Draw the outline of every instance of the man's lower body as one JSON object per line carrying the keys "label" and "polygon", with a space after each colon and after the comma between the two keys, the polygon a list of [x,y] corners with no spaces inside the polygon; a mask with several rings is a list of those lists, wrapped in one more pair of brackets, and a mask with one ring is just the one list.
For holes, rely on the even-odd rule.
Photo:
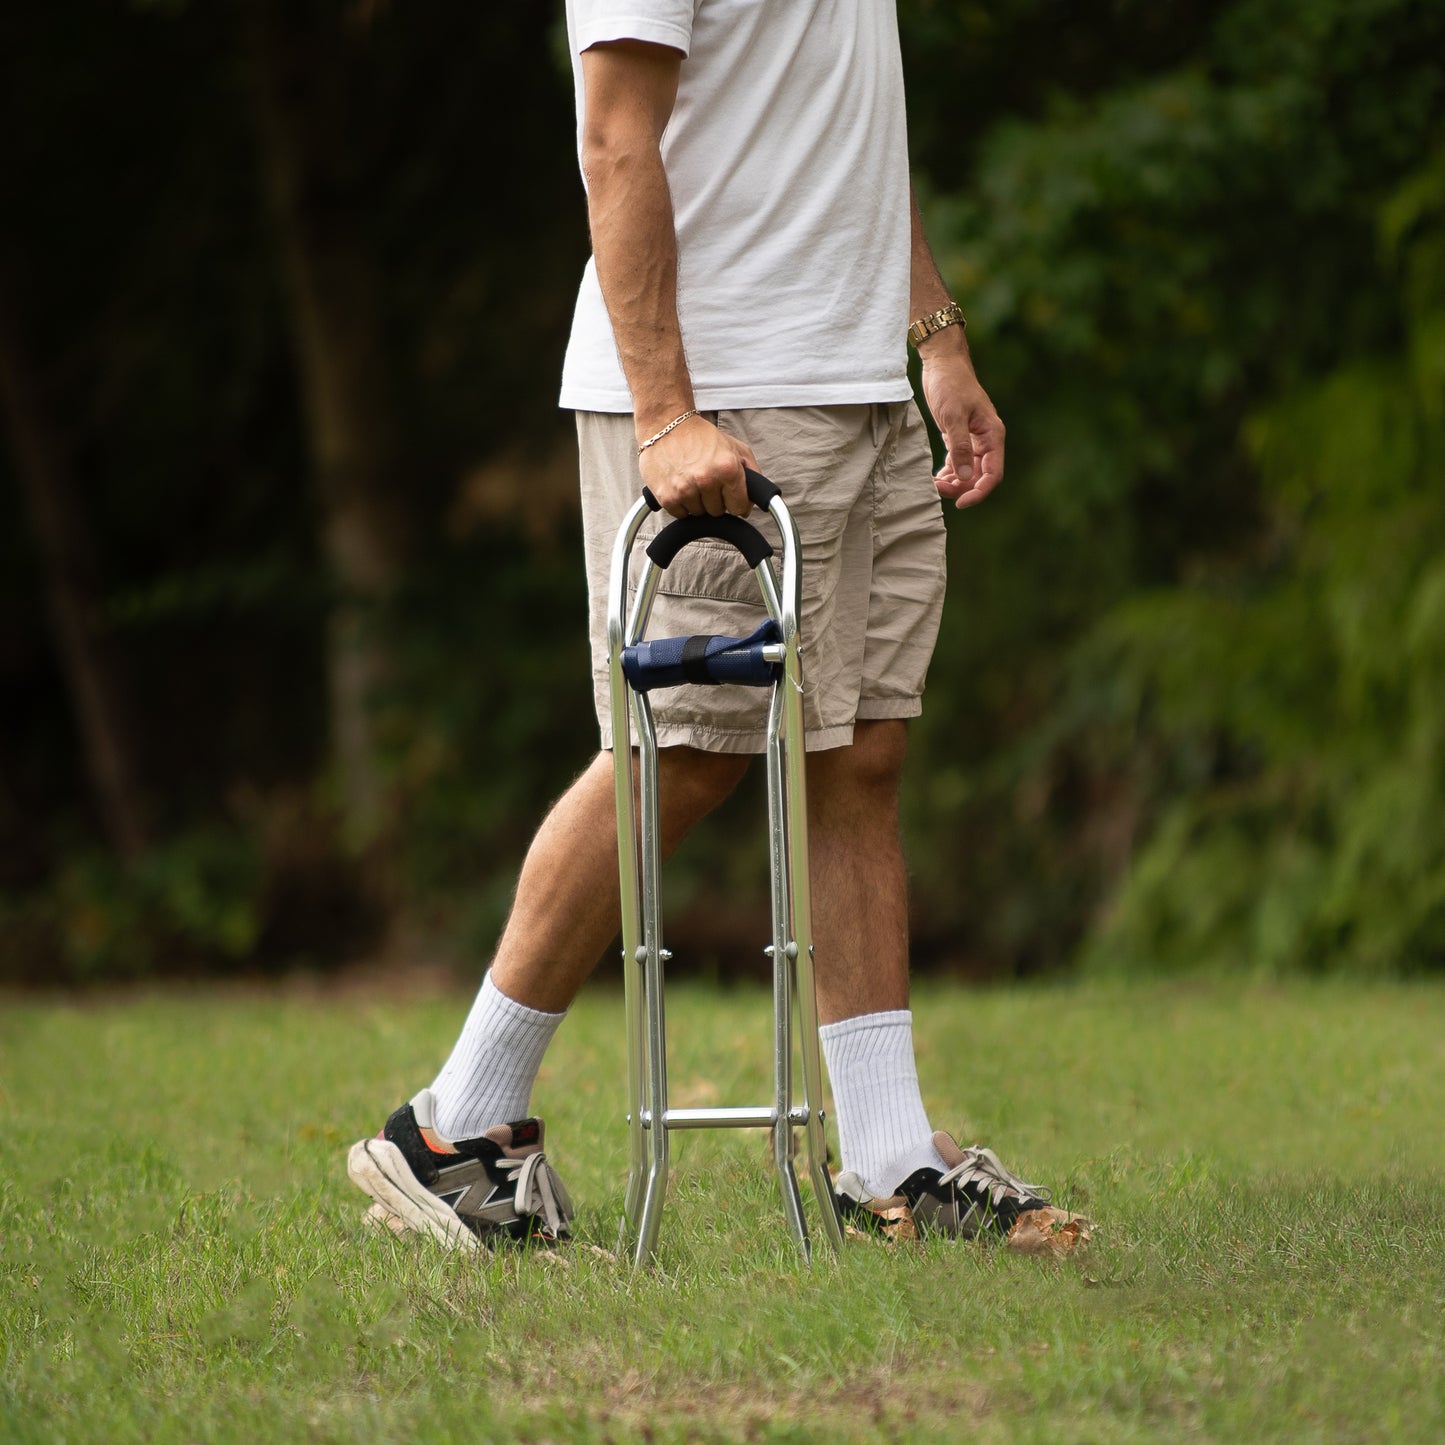
{"label": "man's lower body", "polygon": [[[912,403],[718,413],[717,425],[749,441],[764,471],[782,488],[803,537],[803,637],[810,849],[819,1016],[841,1144],[840,1202],[856,1220],[880,1219],[905,1203],[918,1224],[958,1234],[1005,1227],[1048,1197],[1004,1171],[989,1150],[963,1150],[932,1129],[919,1091],[908,1002],[907,889],[896,806],[909,717],[917,715],[944,599],[944,526],[923,423]],[[583,413],[578,418],[594,680],[603,749],[557,803],[533,840],[492,966],[452,1053],[431,1087],[393,1115],[382,1135],[353,1149],[351,1172],[393,1222],[456,1235],[437,1200],[477,1233],[565,1235],[567,1221],[555,1209],[560,1183],[540,1155],[541,1126],[527,1117],[532,1085],[551,1038],[581,984],[616,933],[619,913],[605,625],[609,557],[621,517],[640,492],[631,417]],[[660,753],[660,822],[665,852],[729,794],[764,744],[766,694],[755,689],[684,686],[653,697]],[[652,635],[750,632],[762,615],[756,582],[733,548],[702,540],[669,567],[653,611]],[[405,1217],[419,1179],[421,1222]],[[511,1184],[550,1188],[549,1200]],[[768,533],[774,524],[755,513],[752,520]]]}

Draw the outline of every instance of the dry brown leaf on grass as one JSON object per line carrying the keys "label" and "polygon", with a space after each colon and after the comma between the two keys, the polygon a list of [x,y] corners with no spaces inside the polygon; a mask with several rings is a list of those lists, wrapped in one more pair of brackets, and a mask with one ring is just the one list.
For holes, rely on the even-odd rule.
{"label": "dry brown leaf on grass", "polygon": [[565,1247],[568,1252],[574,1254],[586,1254],[598,1259],[612,1263],[623,1263],[623,1257],[602,1247],[585,1241],[571,1240],[566,1243]]}
{"label": "dry brown leaf on grass", "polygon": [[845,1226],[845,1237],[858,1240],[876,1240],[880,1234],[888,1242],[910,1242],[918,1240],[918,1233],[914,1218],[905,1202],[894,1206],[874,1211],[879,1223],[877,1232],[861,1230],[851,1224]]}
{"label": "dry brown leaf on grass", "polygon": [[1027,1211],[1016,1220],[1006,1239],[1006,1247],[1012,1251],[1042,1257],[1061,1258],[1087,1248],[1092,1236],[1092,1225],[1086,1218],[1049,1206]]}

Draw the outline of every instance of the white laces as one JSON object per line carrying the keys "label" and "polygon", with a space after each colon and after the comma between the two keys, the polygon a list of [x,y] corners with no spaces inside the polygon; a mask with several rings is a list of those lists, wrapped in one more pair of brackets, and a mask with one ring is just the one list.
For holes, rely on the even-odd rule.
{"label": "white laces", "polygon": [[571,1201],[560,1178],[546,1161],[545,1154],[539,1151],[518,1159],[505,1157],[498,1162],[514,1183],[514,1209],[519,1217],[541,1217],[548,1233],[555,1237],[562,1237],[570,1232]]}
{"label": "white laces", "polygon": [[1046,1188],[1026,1182],[1006,1169],[993,1151],[987,1148],[976,1146],[963,1150],[963,1160],[941,1176],[940,1183],[974,1188],[985,1192],[992,1206],[996,1208],[1005,1196],[1011,1193],[1022,1199],[1034,1199],[1047,1203],[1051,1198],[1051,1191]]}

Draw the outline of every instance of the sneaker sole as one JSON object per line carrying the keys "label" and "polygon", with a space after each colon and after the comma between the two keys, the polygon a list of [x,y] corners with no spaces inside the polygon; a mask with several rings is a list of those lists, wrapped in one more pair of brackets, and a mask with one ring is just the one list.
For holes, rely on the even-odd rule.
{"label": "sneaker sole", "polygon": [[[453,1209],[417,1181],[399,1148],[386,1139],[363,1139],[351,1147],[348,1157],[348,1174],[352,1181],[377,1202],[368,1215],[373,1223],[384,1223],[395,1232],[414,1230],[428,1234],[450,1248],[475,1251],[481,1247],[477,1238],[461,1221]],[[384,1220],[376,1220],[376,1205],[385,1213]]]}

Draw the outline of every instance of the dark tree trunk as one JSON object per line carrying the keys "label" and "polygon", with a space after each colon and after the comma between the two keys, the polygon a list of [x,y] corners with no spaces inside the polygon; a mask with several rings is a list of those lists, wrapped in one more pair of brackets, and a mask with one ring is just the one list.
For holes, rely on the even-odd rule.
{"label": "dark tree trunk", "polygon": [[290,302],[291,332],[309,439],[323,553],[337,591],[329,623],[327,644],[332,745],[347,826],[355,839],[372,842],[384,824],[384,798],[377,763],[371,705],[376,686],[387,672],[387,657],[376,627],[376,616],[397,578],[404,553],[405,514],[393,487],[397,449],[379,318],[379,277],[358,229],[361,199],[346,169],[347,115],[345,72],[354,38],[345,34],[337,7],[284,0],[244,0],[244,33],[263,177],[275,246]]}
{"label": "dark tree trunk", "polygon": [[147,847],[147,831],[133,727],[115,658],[100,622],[93,548],[64,442],[47,409],[42,387],[23,334],[11,275],[0,272],[0,400],[11,441],[15,463],[41,560],[56,651],[70,695],[95,805],[111,843],[124,858],[134,859]]}

